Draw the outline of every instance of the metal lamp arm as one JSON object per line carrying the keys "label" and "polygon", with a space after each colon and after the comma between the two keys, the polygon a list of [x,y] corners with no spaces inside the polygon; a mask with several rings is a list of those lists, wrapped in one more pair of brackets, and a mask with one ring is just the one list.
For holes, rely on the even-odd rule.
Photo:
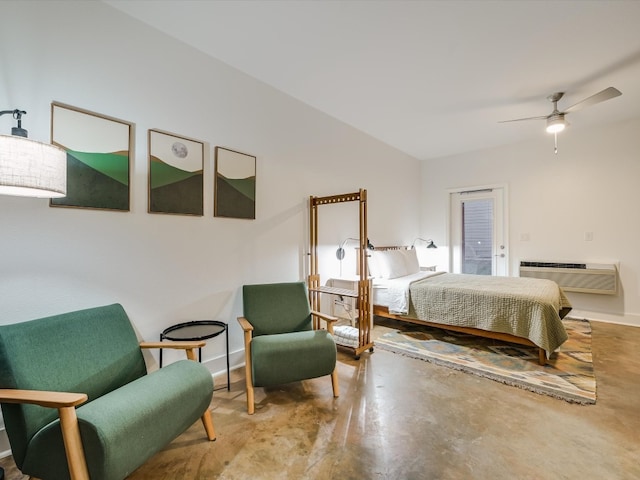
{"label": "metal lamp arm", "polygon": [[340,260],[344,259],[345,253],[344,247],[349,240],[353,241],[358,242],[358,239],[349,237],[351,238],[347,238],[341,242],[337,250],[336,251],[336,257],[339,261]]}
{"label": "metal lamp arm", "polygon": [[427,248],[437,248],[437,247],[432,239],[425,239],[418,237],[412,243],[411,248],[414,249],[415,247],[416,242],[419,240],[423,242],[427,243],[426,249]]}

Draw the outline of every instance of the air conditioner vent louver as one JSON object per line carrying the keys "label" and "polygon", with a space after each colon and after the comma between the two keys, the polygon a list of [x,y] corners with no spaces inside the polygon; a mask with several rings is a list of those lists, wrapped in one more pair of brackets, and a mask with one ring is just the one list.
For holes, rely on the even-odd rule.
{"label": "air conditioner vent louver", "polygon": [[553,280],[566,291],[573,292],[605,294],[615,294],[617,290],[617,270],[614,264],[599,264],[555,262],[520,261],[520,277],[526,277]]}
{"label": "air conditioner vent louver", "polygon": [[527,261],[522,261],[520,265],[522,266],[531,267],[554,268],[561,268],[586,269],[586,263],[578,263],[556,262],[549,262]]}

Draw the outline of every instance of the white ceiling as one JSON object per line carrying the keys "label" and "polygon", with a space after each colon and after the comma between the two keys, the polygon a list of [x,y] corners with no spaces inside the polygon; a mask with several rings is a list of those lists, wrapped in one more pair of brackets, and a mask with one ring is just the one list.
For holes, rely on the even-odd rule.
{"label": "white ceiling", "polygon": [[640,117],[640,1],[542,1],[473,1],[268,1],[104,0],[108,4],[284,92],[419,159],[436,158],[546,136],[544,120],[502,124],[498,121],[550,114],[553,106],[545,97],[555,91],[567,92],[558,105],[561,110],[612,85],[624,95],[567,115],[570,126],[562,135],[602,124]]}

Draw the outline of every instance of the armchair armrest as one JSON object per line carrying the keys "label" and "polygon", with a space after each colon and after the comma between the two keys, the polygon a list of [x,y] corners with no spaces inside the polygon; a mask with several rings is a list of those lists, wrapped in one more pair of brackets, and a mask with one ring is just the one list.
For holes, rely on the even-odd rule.
{"label": "armchair armrest", "polygon": [[243,337],[245,350],[245,359],[246,365],[251,365],[250,348],[250,344],[252,340],[253,332],[254,328],[248,320],[244,317],[236,317],[244,333]]}
{"label": "armchair armrest", "polygon": [[249,321],[244,317],[238,317],[237,319],[243,331],[248,332],[252,332],[254,328],[253,327]]}
{"label": "armchair armrest", "polygon": [[327,327],[327,331],[331,334],[333,335],[333,324],[338,321],[338,318],[334,316],[323,313],[315,310],[311,310],[311,314],[325,321],[326,321]]}
{"label": "armchair armrest", "polygon": [[146,349],[151,348],[162,348],[181,349],[185,350],[186,355],[189,360],[196,360],[195,349],[204,347],[207,343],[204,341],[170,341],[168,342],[140,342],[139,346]]}
{"label": "armchair armrest", "polygon": [[[244,317],[236,317],[244,333],[244,337],[245,353],[249,352],[249,345],[252,339],[253,332],[254,328],[248,320]],[[249,361],[248,357],[246,361]]]}
{"label": "armchair armrest", "polygon": [[324,320],[328,323],[333,323],[338,321],[339,320],[337,317],[327,314],[315,310],[311,310],[311,314],[320,318]]}
{"label": "armchair armrest", "polygon": [[22,403],[33,404],[45,407],[54,408],[74,407],[87,401],[88,397],[85,393],[78,393],[47,391],[9,389],[8,389],[0,389],[0,403]]}
{"label": "armchair armrest", "polygon": [[58,409],[64,445],[71,479],[76,480],[89,480],[89,475],[79,429],[75,407],[85,402],[89,398],[85,393],[78,393],[9,389],[0,389],[0,403],[22,403],[35,404],[40,406]]}

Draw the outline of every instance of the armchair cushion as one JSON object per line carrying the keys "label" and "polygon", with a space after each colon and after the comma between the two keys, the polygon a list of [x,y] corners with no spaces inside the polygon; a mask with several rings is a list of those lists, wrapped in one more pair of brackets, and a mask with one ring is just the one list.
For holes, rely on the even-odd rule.
{"label": "armchair cushion", "polygon": [[315,378],[331,374],[335,367],[336,361],[336,347],[332,336],[325,330],[306,331],[255,337],[251,343],[251,348],[253,360],[252,365],[253,386],[268,386],[288,383],[305,379]]}

